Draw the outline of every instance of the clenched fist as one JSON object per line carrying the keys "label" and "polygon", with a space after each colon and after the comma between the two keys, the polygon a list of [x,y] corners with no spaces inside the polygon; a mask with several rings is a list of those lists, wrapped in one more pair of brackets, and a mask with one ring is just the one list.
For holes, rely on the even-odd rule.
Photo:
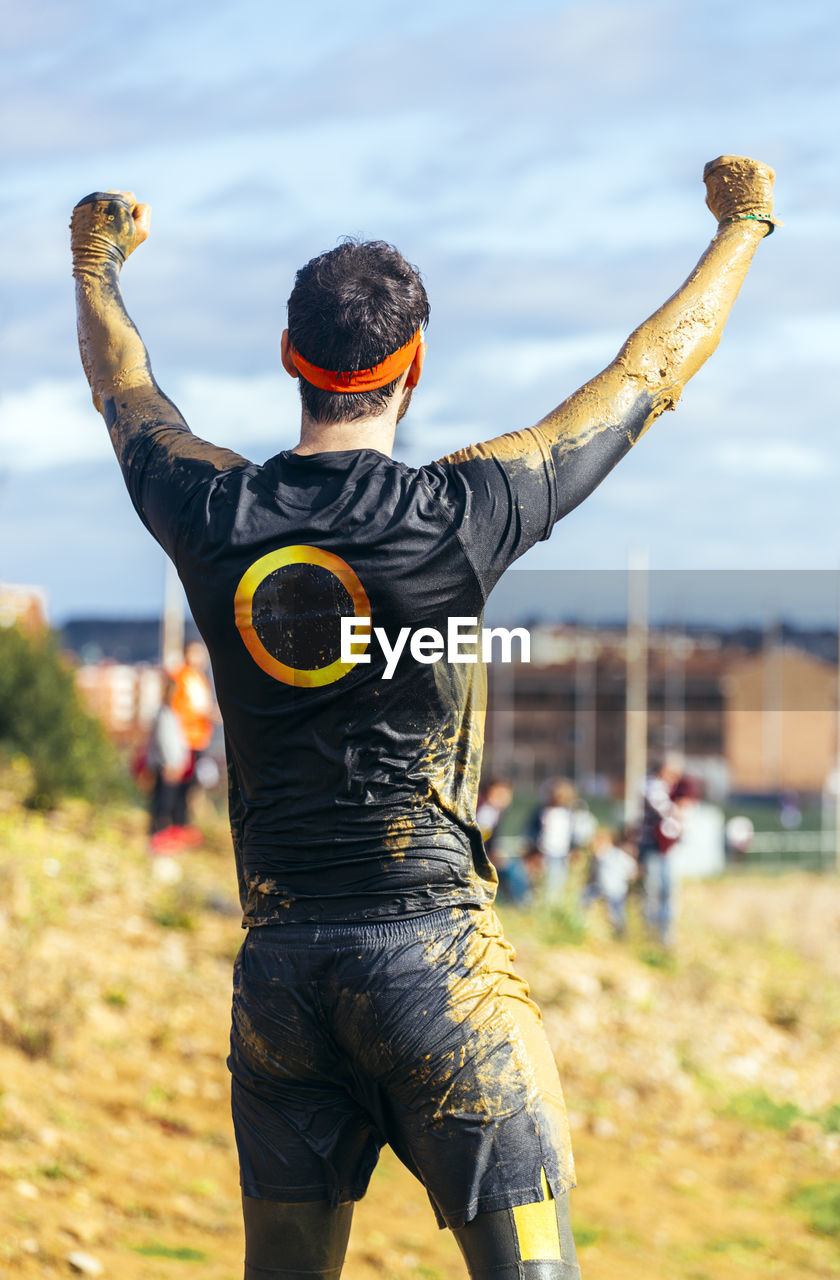
{"label": "clenched fist", "polygon": [[703,176],[707,191],[706,204],[719,223],[749,219],[768,223],[770,233],[778,223],[773,217],[773,184],[775,175],[772,168],[748,157],[734,156],[722,156],[706,164]]}
{"label": "clenched fist", "polygon": [[127,256],[148,237],[151,210],[148,205],[137,203],[133,192],[94,192],[80,201],[73,210],[70,227],[74,275],[100,274],[103,266],[112,263],[119,271]]}

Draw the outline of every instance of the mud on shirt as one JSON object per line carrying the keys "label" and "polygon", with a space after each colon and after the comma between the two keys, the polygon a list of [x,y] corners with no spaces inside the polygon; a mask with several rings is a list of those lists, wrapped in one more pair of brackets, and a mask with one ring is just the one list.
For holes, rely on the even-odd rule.
{"label": "mud on shirt", "polygon": [[642,430],[647,404],[645,397],[628,429],[596,435],[574,452],[536,428],[504,436],[416,470],[371,449],[303,455],[285,451],[259,466],[149,412],[129,419],[112,400],[104,408],[132,500],[145,524],[175,562],[210,657],[226,736],[231,824],[245,924],[402,918],[452,906],[483,906],[493,898],[496,882],[475,819],[486,695],[483,663],[417,662],[406,651],[388,681],[381,646],[369,645],[370,662],[340,662],[340,617],[368,617],[394,640],[402,627],[432,627],[446,636],[450,616],[481,618],[487,594],[509,564],[537,541],[606,474]]}

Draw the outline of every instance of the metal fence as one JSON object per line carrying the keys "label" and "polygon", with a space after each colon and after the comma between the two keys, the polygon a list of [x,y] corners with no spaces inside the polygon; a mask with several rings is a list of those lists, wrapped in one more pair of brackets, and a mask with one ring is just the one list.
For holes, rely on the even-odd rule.
{"label": "metal fence", "polygon": [[833,871],[837,869],[837,838],[833,829],[789,832],[756,832],[752,839],[747,857],[729,864],[731,869],[788,869],[799,868],[804,870]]}

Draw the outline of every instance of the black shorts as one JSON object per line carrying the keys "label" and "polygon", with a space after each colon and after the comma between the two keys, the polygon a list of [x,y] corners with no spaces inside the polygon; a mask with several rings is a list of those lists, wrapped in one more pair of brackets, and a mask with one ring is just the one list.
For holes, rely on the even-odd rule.
{"label": "black shorts", "polygon": [[460,1227],[478,1214],[543,1200],[542,1170],[555,1198],[575,1184],[563,1093],[538,1009],[512,965],[514,954],[493,911],[449,910],[401,921],[363,924],[263,926],[250,931],[235,963],[231,1042],[232,1104],[243,1191],[248,1196],[291,1202],[326,1200],[334,1205],[363,1197],[382,1145],[387,1143],[425,1186],[440,1226]]}

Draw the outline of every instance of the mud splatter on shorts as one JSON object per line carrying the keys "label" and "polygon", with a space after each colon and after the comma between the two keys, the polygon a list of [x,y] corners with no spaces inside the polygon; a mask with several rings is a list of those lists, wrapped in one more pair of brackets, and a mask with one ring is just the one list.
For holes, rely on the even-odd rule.
{"label": "mud splatter on shorts", "polygon": [[360,925],[279,925],[251,929],[235,964],[231,1045],[232,1103],[243,1189],[248,1196],[294,1202],[328,1199],[332,1205],[363,1197],[381,1146],[387,1142],[425,1186],[440,1225],[458,1228],[478,1214],[542,1200],[541,1173],[556,1197],[575,1183],[562,1089],[538,1009],[513,967],[514,954],[493,911],[452,909],[400,921]]}

